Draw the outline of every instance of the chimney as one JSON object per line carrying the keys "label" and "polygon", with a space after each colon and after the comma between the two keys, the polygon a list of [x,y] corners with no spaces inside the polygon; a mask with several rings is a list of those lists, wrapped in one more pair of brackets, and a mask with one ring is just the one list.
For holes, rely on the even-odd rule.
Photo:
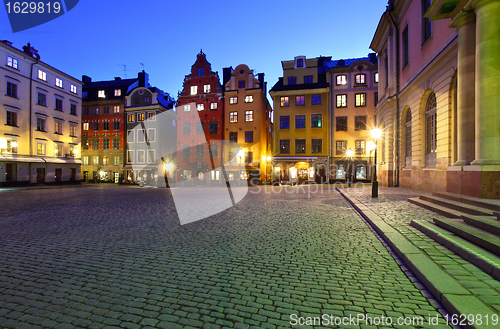
{"label": "chimney", "polygon": [[87,83],[91,83],[92,81],[91,77],[90,77],[86,75],[82,75],[82,81],[84,84]]}
{"label": "chimney", "polygon": [[262,91],[263,89],[263,93],[266,94],[266,84],[264,80],[264,75],[266,74],[262,73],[258,73],[258,77],[260,88]]}
{"label": "chimney", "polygon": [[337,61],[337,65],[336,65],[337,67],[341,66],[345,66],[345,60],[341,59]]}
{"label": "chimney", "polygon": [[369,53],[368,55],[369,61],[373,63],[377,63],[377,58],[376,53]]}
{"label": "chimney", "polygon": [[144,70],[141,72],[139,72],[138,77],[139,83],[139,87],[144,87],[148,88],[149,86],[149,76]]}
{"label": "chimney", "polygon": [[0,42],[1,42],[9,46],[12,46],[13,43],[7,40],[0,40]]}
{"label": "chimney", "polygon": [[121,78],[119,77],[115,77],[114,80],[117,81],[121,81]]}
{"label": "chimney", "polygon": [[28,42],[26,46],[23,46],[23,51],[31,57],[35,57],[39,58],[38,52],[35,48],[30,45]]}
{"label": "chimney", "polygon": [[231,73],[233,70],[233,68],[231,67],[225,67],[227,68],[223,68],[223,80],[222,84],[223,88],[225,88],[225,84],[231,79]]}

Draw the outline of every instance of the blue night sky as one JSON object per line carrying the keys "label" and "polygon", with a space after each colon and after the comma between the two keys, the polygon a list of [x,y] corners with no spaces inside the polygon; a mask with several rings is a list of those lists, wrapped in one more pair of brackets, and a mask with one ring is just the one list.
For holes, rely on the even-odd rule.
{"label": "blue night sky", "polygon": [[177,93],[182,87],[184,76],[188,74],[198,52],[203,49],[214,71],[218,71],[222,80],[222,68],[243,63],[258,72],[264,72],[269,90],[282,74],[281,62],[302,54],[308,57],[330,56],[334,59],[365,57],[370,51],[369,46],[380,18],[387,4],[387,0],[310,1],[156,1],[123,0],[114,1],[81,0],[75,8],[59,18],[31,29],[12,34],[5,8],[0,10],[0,39],[6,39],[13,42],[13,46],[20,49],[28,42],[40,52],[41,60],[79,79],[84,74],[89,76],[95,81],[112,79],[117,76],[126,78],[122,63],[127,65],[127,78],[133,78],[144,68],[149,75],[151,84],[177,97]]}

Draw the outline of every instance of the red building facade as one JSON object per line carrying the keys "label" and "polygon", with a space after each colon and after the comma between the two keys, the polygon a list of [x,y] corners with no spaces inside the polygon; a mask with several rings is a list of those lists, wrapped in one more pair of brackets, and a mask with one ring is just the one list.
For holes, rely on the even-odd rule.
{"label": "red building facade", "polygon": [[185,77],[182,90],[178,95],[177,156],[177,180],[189,185],[199,184],[204,185],[220,185],[223,180],[222,163],[224,131],[224,105],[222,91],[218,73],[211,70],[211,65],[204,54],[201,50],[191,68],[191,73]]}

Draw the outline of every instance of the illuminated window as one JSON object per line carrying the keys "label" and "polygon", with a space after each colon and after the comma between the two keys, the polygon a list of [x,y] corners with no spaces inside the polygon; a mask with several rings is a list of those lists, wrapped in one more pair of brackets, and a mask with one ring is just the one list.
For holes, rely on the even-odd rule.
{"label": "illuminated window", "polygon": [[342,108],[347,107],[347,95],[343,94],[339,95],[336,95],[336,107],[338,108]]}
{"label": "illuminated window", "polygon": [[251,111],[245,111],[245,122],[249,122],[254,121],[253,112],[253,110],[249,110]]}
{"label": "illuminated window", "polygon": [[72,93],[77,94],[77,86],[75,85],[71,85],[70,89]]}
{"label": "illuminated window", "polygon": [[280,106],[283,107],[289,106],[289,97],[287,96],[283,96],[281,97],[280,98]]}
{"label": "illuminated window", "polygon": [[347,141],[336,141],[336,155],[344,155],[346,153],[347,147]]}
{"label": "illuminated window", "polygon": [[145,113],[138,113],[137,116],[137,120],[138,122],[146,120],[145,119]]}
{"label": "illuminated window", "polygon": [[305,96],[303,95],[299,95],[301,96],[296,96],[295,99],[296,106],[301,106],[305,105]]}
{"label": "illuminated window", "polygon": [[63,88],[63,80],[59,78],[56,78],[56,86],[59,86],[57,87]]}
{"label": "illuminated window", "polygon": [[89,129],[89,124],[90,123],[86,122],[84,123],[83,124],[83,131],[88,131]]}
{"label": "illuminated window", "polygon": [[228,103],[233,104],[237,104],[238,100],[237,97],[230,97],[229,101],[231,101]]}
{"label": "illuminated window", "polygon": [[345,75],[337,75],[336,80],[336,85],[346,85],[347,83],[347,76]]}
{"label": "illuminated window", "polygon": [[192,110],[191,109],[190,104],[185,104],[187,105],[183,105],[183,110],[184,112],[188,112]]}
{"label": "illuminated window", "polygon": [[196,86],[191,86],[190,89],[191,95],[196,95],[198,90],[198,87]]}
{"label": "illuminated window", "polygon": [[377,83],[379,82],[379,75],[377,71],[374,75],[374,82]]}
{"label": "illuminated window", "polygon": [[63,133],[63,123],[58,121],[55,121],[54,130],[55,133],[58,134],[62,135]]}
{"label": "illuminated window", "polygon": [[15,58],[9,55],[7,55],[7,66],[9,66],[15,69],[18,69],[18,59]]}
{"label": "illuminated window", "polygon": [[355,106],[358,107],[362,107],[366,106],[366,94],[364,93],[358,93],[360,94],[355,94]]}
{"label": "illuminated window", "polygon": [[58,143],[54,143],[54,156],[59,157],[63,155],[63,147],[62,145]]}
{"label": "illuminated window", "polygon": [[46,155],[46,143],[44,142],[37,142],[37,155]]}
{"label": "illuminated window", "polygon": [[214,110],[217,109],[218,109],[218,104],[217,102],[214,102],[210,103],[210,109]]}
{"label": "illuminated window", "polygon": [[38,79],[45,81],[46,81],[47,77],[47,73],[45,71],[39,70],[38,71]]}
{"label": "illuminated window", "polygon": [[312,128],[321,128],[322,126],[322,115],[320,114],[312,114],[311,116]]}
{"label": "illuminated window", "polygon": [[77,130],[77,126],[75,125],[70,125],[70,136],[72,137],[76,137]]}
{"label": "illuminated window", "polygon": [[205,84],[204,87],[204,93],[209,93],[211,92],[211,88],[210,84]]}
{"label": "illuminated window", "polygon": [[206,108],[204,108],[204,104],[197,104],[197,111],[202,111]]}
{"label": "illuminated window", "polygon": [[147,115],[148,120],[155,121],[156,119],[156,117],[155,112],[148,112]]}
{"label": "illuminated window", "polygon": [[103,156],[103,165],[105,166],[109,165],[109,157],[107,156]]}
{"label": "illuminated window", "polygon": [[230,112],[230,123],[234,123],[238,122],[238,112]]}
{"label": "illuminated window", "polygon": [[128,122],[131,123],[135,122],[135,114],[128,114],[127,119]]}
{"label": "illuminated window", "polygon": [[365,145],[366,147],[366,142],[363,140],[356,140],[355,143],[355,153],[358,154],[365,154],[366,150]]}
{"label": "illuminated window", "polygon": [[365,84],[365,74],[356,74],[355,77],[355,83],[358,84]]}
{"label": "illuminated window", "polygon": [[105,98],[105,90],[99,90],[98,93],[98,97],[101,98]]}
{"label": "illuminated window", "polygon": [[253,95],[249,95],[245,96],[245,103],[249,103],[253,102]]}

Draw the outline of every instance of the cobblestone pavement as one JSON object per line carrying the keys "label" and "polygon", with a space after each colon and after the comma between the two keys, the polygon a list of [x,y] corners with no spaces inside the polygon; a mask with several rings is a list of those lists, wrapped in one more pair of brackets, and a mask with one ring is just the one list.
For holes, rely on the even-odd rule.
{"label": "cobblestone pavement", "polygon": [[417,229],[409,226],[410,222],[414,219],[420,219],[432,222],[434,218],[446,218],[429,210],[424,209],[408,202],[407,199],[431,193],[421,191],[403,188],[393,188],[381,187],[379,193],[379,198],[371,198],[371,189],[365,188],[343,189],[349,194],[365,204],[382,218],[390,225],[401,233],[423,251],[449,274],[457,279],[462,285],[486,304],[491,306],[496,310],[500,312],[500,282],[495,279],[467,261],[428,237]]}
{"label": "cobblestone pavement", "polygon": [[[396,325],[397,317],[407,317],[406,322],[424,316],[423,328],[447,328],[435,302],[408,277],[367,225],[333,188],[317,191],[302,187],[287,187],[284,191],[279,187],[251,188],[246,198],[234,207],[212,217],[182,226],[178,222],[169,190],[100,185],[92,187],[1,192],[0,207],[0,326],[16,328],[118,328],[291,328],[291,322],[305,321],[297,317],[319,317],[322,313],[334,316],[328,320],[347,321],[341,317],[371,316],[373,321],[385,321],[378,325],[339,325],[343,328],[413,328],[417,325]],[[439,325],[429,325],[429,317],[438,319]],[[322,326],[312,325],[295,327],[318,328]],[[388,326],[388,316],[394,323]]]}

